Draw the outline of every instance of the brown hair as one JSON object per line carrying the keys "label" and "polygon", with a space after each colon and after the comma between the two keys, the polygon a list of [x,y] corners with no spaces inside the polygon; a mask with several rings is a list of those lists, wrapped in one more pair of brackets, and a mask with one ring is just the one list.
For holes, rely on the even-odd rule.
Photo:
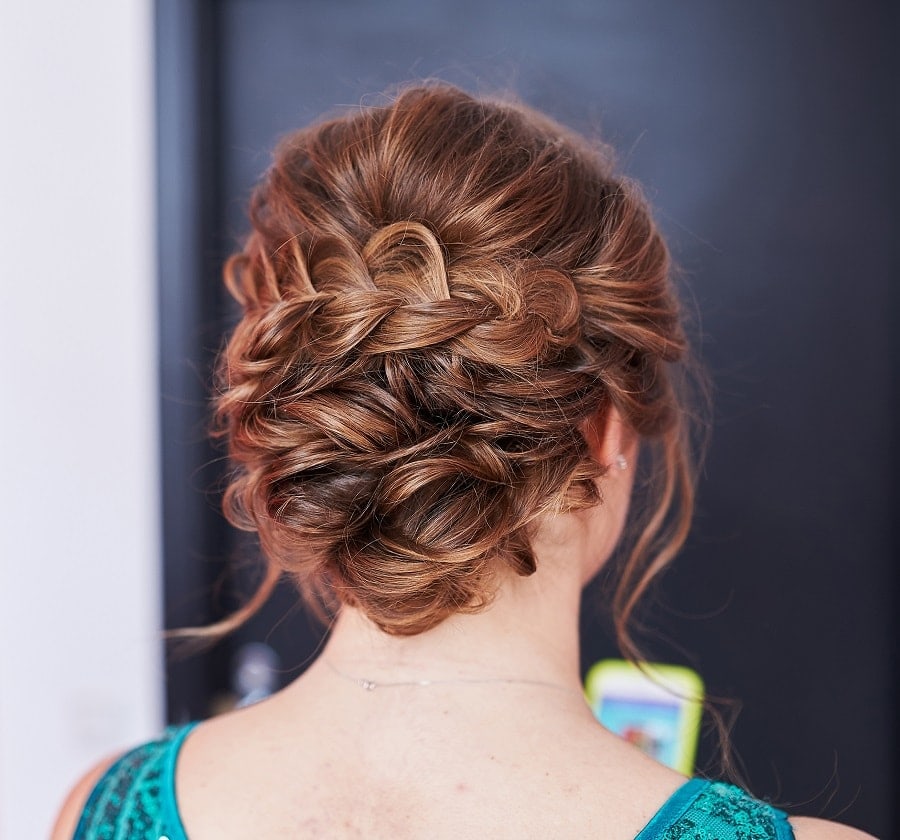
{"label": "brown hair", "polygon": [[523,106],[479,99],[444,84],[405,89],[389,106],[363,108],[287,136],[251,201],[252,231],[243,249],[226,263],[225,281],[244,312],[221,358],[216,420],[236,469],[223,501],[230,522],[258,533],[269,567],[268,579],[237,620],[257,607],[285,571],[316,604],[353,603],[387,633],[414,635],[455,613],[476,611],[490,602],[501,567],[526,576],[536,569],[528,534],[542,512],[599,504],[596,480],[606,469],[592,458],[579,427],[613,405],[632,429],[660,453],[651,515],[622,569],[614,602],[617,629],[626,654],[633,650],[625,623],[654,574],[671,558],[685,538],[693,506],[689,457],[672,367],[686,352],[665,246],[637,189],[613,171],[609,154]]}

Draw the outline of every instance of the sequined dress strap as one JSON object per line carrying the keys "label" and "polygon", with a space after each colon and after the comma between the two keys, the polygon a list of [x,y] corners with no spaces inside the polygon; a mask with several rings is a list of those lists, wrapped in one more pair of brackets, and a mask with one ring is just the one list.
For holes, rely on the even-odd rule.
{"label": "sequined dress strap", "polygon": [[187,840],[178,814],[174,784],[176,760],[183,741],[195,724],[169,728],[162,738],[142,745],[128,752],[114,763],[93,789],[78,824],[73,840]]}
{"label": "sequined dress strap", "polygon": [[785,813],[764,802],[757,800],[741,789],[730,784],[699,779],[692,779],[679,788],[634,840],[706,840],[711,837],[717,840],[793,840],[794,835]]}

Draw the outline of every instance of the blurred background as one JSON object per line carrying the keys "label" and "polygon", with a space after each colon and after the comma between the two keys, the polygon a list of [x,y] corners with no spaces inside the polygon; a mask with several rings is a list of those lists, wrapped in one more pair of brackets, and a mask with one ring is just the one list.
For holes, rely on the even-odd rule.
{"label": "blurred background", "polygon": [[[151,735],[165,722],[206,716],[245,695],[279,686],[300,672],[318,644],[321,630],[283,589],[248,626],[201,656],[163,649],[158,627],[205,623],[235,607],[256,581],[255,547],[226,527],[217,509],[224,464],[206,442],[210,367],[233,315],[220,287],[220,264],[246,230],[244,206],[277,138],[337,105],[354,105],[404,81],[437,76],[475,92],[506,91],[618,149],[623,170],[643,183],[672,248],[695,327],[696,347],[712,378],[714,413],[694,536],[645,611],[645,646],[655,659],[694,666],[713,693],[741,704],[732,737],[752,791],[802,813],[839,819],[885,837],[897,823],[896,622],[900,450],[897,445],[900,300],[896,287],[898,14],[891,2],[659,0],[436,2],[336,0],[95,0],[75,5],[50,1],[0,6],[1,240],[5,257],[0,332],[5,383],[0,425],[3,471],[0,540],[0,838],[43,837],[67,786],[100,755]],[[587,590],[584,611],[584,667],[614,653],[601,591]],[[713,766],[716,739],[704,737],[698,765]]]}

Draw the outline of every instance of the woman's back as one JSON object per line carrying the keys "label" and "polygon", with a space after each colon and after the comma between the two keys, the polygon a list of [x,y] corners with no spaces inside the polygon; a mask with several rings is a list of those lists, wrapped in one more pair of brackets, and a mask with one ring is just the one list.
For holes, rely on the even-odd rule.
{"label": "woman's back", "polygon": [[[270,708],[254,709],[199,727],[187,741],[180,762],[178,784],[183,820],[191,839],[236,837],[497,837],[635,837],[658,807],[685,780],[624,745],[595,724],[584,701],[576,695],[560,697],[556,689],[509,685],[500,690],[475,685],[377,690],[367,697],[351,683],[320,693],[300,682]],[[300,725],[287,726],[299,714]]]}
{"label": "woman's back", "polygon": [[[417,703],[400,696],[359,713],[345,697],[309,696],[317,688],[299,683],[277,699],[175,733],[179,753],[167,780],[168,742],[160,748],[162,779],[150,783],[150,802],[131,801],[112,816],[126,833],[94,835],[90,818],[103,819],[89,810],[76,840],[105,836],[135,840],[160,836],[155,832],[139,834],[141,817],[167,830],[166,840],[225,840],[250,836],[270,838],[384,838],[537,837],[669,840],[686,836],[722,840],[787,840],[791,837],[848,840],[869,835],[817,820],[796,819],[790,827],[784,814],[727,786],[689,783],[599,727],[588,715],[578,697],[570,704],[541,701],[539,687],[506,690],[486,703],[471,686]],[[59,827],[54,839],[71,837],[74,825]],[[715,826],[715,834],[704,833],[704,826]],[[110,795],[103,783],[96,791]],[[304,714],[302,726],[294,717]]]}
{"label": "woman's back", "polygon": [[[127,777],[144,794],[116,804],[107,823],[98,803],[82,817],[76,840],[97,836],[143,840],[163,835],[169,840],[246,837],[289,838],[546,837],[663,840],[686,837],[730,840],[788,840],[792,837],[849,840],[869,835],[818,820],[795,819],[790,826],[785,814],[729,785],[686,780],[650,760],[584,717],[577,701],[564,715],[557,704],[536,702],[512,689],[502,715],[473,695],[420,704],[392,701],[396,718],[381,705],[335,728],[336,716],[349,711],[339,698],[302,697],[316,687],[295,685],[296,694],[200,725],[175,729],[170,737],[126,755],[118,764],[128,764],[132,755],[151,753],[160,777],[135,783],[144,767],[133,763],[131,771],[110,771],[111,784],[100,783],[92,796],[115,802],[114,784]],[[304,706],[308,711],[307,723],[299,727],[293,717]],[[62,826],[53,838],[72,837]],[[106,827],[102,834],[91,833],[98,825]],[[121,833],[108,833],[113,822]]]}

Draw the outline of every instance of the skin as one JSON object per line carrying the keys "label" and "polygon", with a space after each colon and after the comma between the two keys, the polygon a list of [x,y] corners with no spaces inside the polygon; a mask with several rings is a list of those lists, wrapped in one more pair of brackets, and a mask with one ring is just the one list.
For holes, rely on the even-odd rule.
{"label": "skin", "polygon": [[[582,587],[609,557],[622,531],[631,493],[637,444],[615,414],[583,429],[596,459],[611,466],[601,481],[602,506],[552,517],[543,522],[534,542],[539,568],[533,576],[505,578],[492,607],[475,615],[456,616],[418,637],[385,636],[355,609],[344,609],[333,627],[323,655],[292,685],[264,702],[203,723],[187,738],[179,758],[175,784],[182,818],[190,840],[227,840],[251,836],[271,838],[354,837],[415,838],[634,837],[685,778],[653,761],[598,725],[582,698],[579,670],[578,612]],[[68,799],[52,838],[70,839],[87,796],[109,762],[103,762],[83,778]],[[826,821],[798,817],[791,821],[799,840],[852,840],[870,835]],[[385,684],[370,692],[334,671]],[[429,686],[388,685],[424,679],[452,681]],[[461,682],[501,677],[541,682]],[[620,452],[630,465],[622,471],[614,464]]]}

